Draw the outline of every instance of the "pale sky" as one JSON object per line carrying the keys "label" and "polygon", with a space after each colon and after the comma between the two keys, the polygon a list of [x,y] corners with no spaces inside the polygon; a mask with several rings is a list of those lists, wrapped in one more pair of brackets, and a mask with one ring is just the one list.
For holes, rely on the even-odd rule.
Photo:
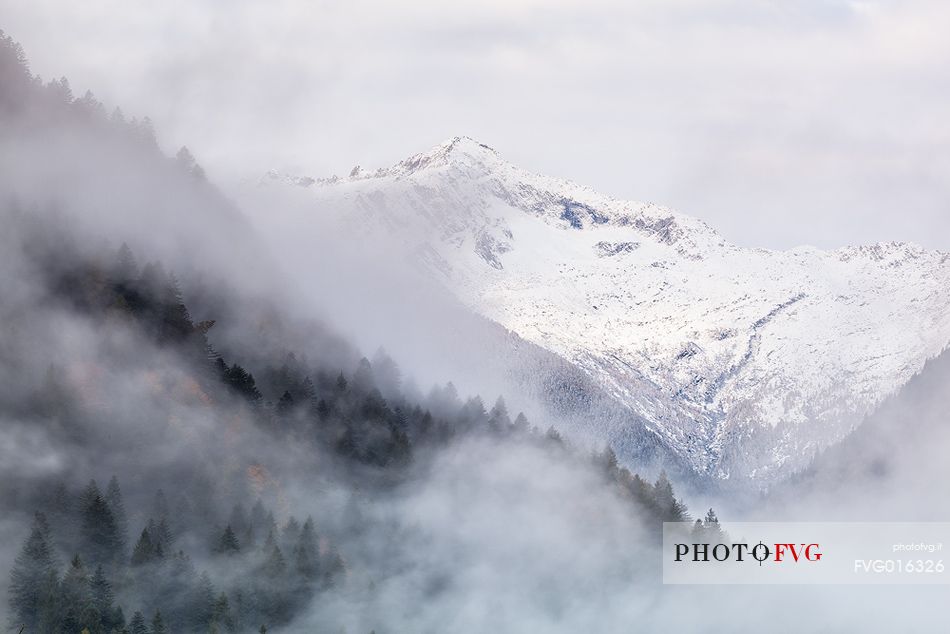
{"label": "pale sky", "polygon": [[578,181],[615,197],[660,202],[701,218],[739,244],[783,248],[805,243],[825,247],[884,240],[909,240],[950,251],[950,4],[939,0],[454,0],[375,1],[123,0],[0,0],[0,27],[24,45],[34,71],[47,79],[67,75],[77,96],[89,88],[110,107],[118,105],[129,115],[150,115],[168,152],[186,143],[213,177],[224,184],[277,167],[317,176],[388,165],[455,135],[472,135],[524,168]]}

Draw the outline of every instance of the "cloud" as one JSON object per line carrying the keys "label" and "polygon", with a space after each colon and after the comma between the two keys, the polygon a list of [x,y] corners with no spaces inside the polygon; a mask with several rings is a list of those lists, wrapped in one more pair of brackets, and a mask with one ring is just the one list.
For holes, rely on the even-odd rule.
{"label": "cloud", "polygon": [[950,100],[945,74],[950,48],[943,36],[950,11],[937,1],[814,0],[800,3],[734,0],[493,2],[255,2],[172,1],[156,5],[110,0],[78,4],[0,0],[7,30],[27,47],[35,71],[47,77],[68,74],[77,90],[89,87],[101,98],[137,115],[151,114],[169,147],[187,143],[216,177],[253,176],[270,167],[295,167],[318,176],[387,164],[457,133],[477,136],[523,166],[578,180],[620,197],[661,201],[703,218],[740,243],[781,247],[802,243],[831,246],[864,241],[906,239],[950,249],[945,225],[950,128],[943,117]]}

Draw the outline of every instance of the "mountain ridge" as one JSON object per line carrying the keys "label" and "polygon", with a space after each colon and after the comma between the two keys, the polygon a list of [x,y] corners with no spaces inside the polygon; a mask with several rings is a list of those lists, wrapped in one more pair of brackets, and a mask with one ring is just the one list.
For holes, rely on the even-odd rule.
{"label": "mountain ridge", "polygon": [[[269,175],[262,182],[304,186],[322,223],[396,249],[440,281],[473,310],[571,361],[627,406],[698,473],[717,479],[749,479],[769,483],[803,467],[819,450],[839,439],[950,342],[950,265],[947,254],[908,243],[881,243],[823,251],[807,246],[781,251],[735,246],[701,220],[652,203],[622,202],[566,180],[534,174],[506,162],[492,147],[459,136],[377,172],[353,171],[351,177],[319,180]],[[623,438],[623,428],[604,432],[607,442]]]}

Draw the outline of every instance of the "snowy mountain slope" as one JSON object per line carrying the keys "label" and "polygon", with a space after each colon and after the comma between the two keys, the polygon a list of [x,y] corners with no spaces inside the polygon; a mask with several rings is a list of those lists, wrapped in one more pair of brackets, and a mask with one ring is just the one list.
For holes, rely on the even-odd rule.
{"label": "snowy mountain slope", "polygon": [[[395,246],[438,279],[473,310],[574,363],[650,425],[651,429],[699,474],[719,478],[750,478],[765,483],[803,467],[818,449],[843,436],[884,398],[904,383],[950,341],[950,261],[946,254],[895,243],[822,251],[805,247],[782,252],[732,246],[702,221],[653,204],[618,201],[572,183],[523,171],[503,160],[494,150],[469,138],[458,138],[372,174],[355,169],[349,177],[319,180],[270,174],[263,181],[304,188],[314,202],[315,223],[362,238],[361,244]],[[605,431],[609,439],[623,438],[623,428]]]}

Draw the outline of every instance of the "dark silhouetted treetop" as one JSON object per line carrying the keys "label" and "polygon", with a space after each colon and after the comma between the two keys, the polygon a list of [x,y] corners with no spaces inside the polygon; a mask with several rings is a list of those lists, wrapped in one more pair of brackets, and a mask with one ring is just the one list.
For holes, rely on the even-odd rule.
{"label": "dark silhouetted treetop", "polygon": [[241,550],[239,542],[231,526],[229,524],[221,535],[215,547],[214,552],[226,555],[237,555]]}

